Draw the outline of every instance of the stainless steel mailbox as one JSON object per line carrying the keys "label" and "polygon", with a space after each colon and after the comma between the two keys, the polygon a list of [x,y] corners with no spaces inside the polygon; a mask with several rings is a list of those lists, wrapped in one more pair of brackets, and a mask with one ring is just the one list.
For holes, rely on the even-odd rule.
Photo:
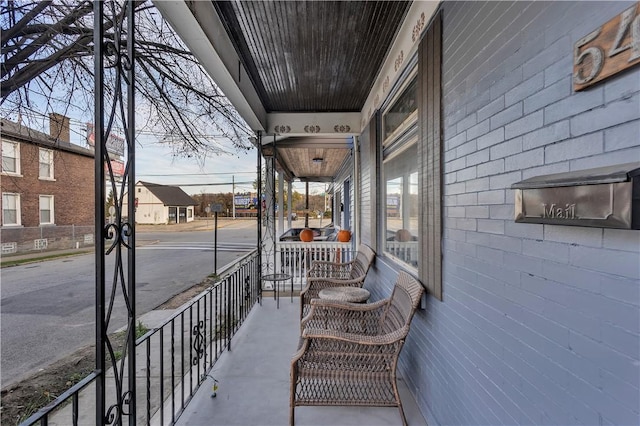
{"label": "stainless steel mailbox", "polygon": [[640,229],[640,161],[613,166],[533,177],[514,184],[510,187],[515,190],[515,222],[534,223],[628,229]]}

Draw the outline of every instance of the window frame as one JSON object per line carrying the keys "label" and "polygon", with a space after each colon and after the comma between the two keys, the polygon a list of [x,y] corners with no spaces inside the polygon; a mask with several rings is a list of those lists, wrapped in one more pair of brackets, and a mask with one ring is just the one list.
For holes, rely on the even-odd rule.
{"label": "window frame", "polygon": [[[387,147],[387,141],[395,141],[405,132],[413,127],[417,122],[418,110],[417,105],[418,97],[417,86],[418,88],[417,69],[415,65],[408,74],[386,107],[381,114],[382,120],[382,133],[383,147]],[[386,132],[387,116],[400,100],[404,96],[405,92],[413,83],[415,86],[415,102],[416,106],[415,110],[408,114],[404,120],[387,136]]]}
{"label": "window frame", "polygon": [[[21,221],[21,198],[19,193],[3,192],[2,195],[3,198],[2,203],[2,227],[17,227],[22,226]],[[15,197],[15,201],[16,207],[15,206],[16,215],[16,219],[15,223],[6,223],[5,207],[4,196],[11,196]]]}
{"label": "window frame", "polygon": [[[0,158],[0,164],[1,174],[4,175],[17,176],[21,176],[20,146],[20,142],[16,142],[7,140],[2,140],[2,155]],[[3,166],[4,151],[4,144],[10,144],[15,146],[15,157],[7,157],[10,158],[15,158],[15,171],[6,171]]]}
{"label": "window frame", "polygon": [[[38,161],[39,179],[42,180],[48,180],[55,181],[54,172],[54,151],[50,149],[39,147],[38,157],[39,163]],[[49,169],[49,176],[43,176],[41,166],[43,164],[42,159],[42,153],[44,152],[48,153],[49,157],[48,163]]]}
{"label": "window frame", "polygon": [[[39,195],[39,222],[40,226],[55,225],[55,199],[54,195]],[[42,211],[43,211],[41,203],[43,198],[46,198],[50,200],[49,205],[49,212],[50,218],[49,216],[50,222],[42,222]]]}
{"label": "window frame", "polygon": [[[392,96],[386,104],[381,113],[381,123],[384,130],[386,115],[395,106],[397,101],[401,98],[412,84],[416,84],[416,109],[407,115],[405,119],[388,135],[382,140],[381,161],[380,159],[381,182],[379,192],[381,197],[380,210],[380,221],[382,228],[381,254],[408,271],[417,274],[422,260],[419,254],[420,240],[422,234],[419,221],[419,215],[415,218],[418,222],[417,227],[417,235],[412,235],[416,240],[415,252],[408,256],[416,259],[414,264],[400,257],[400,251],[392,252],[388,247],[388,238],[387,183],[387,171],[390,163],[399,157],[409,149],[417,149],[419,141],[418,128],[418,95],[417,86],[418,72],[417,65],[413,64],[408,70]],[[419,171],[419,162],[416,155],[415,173],[417,173],[418,195],[419,200],[421,188],[421,183]],[[411,248],[407,248],[404,253],[408,253]],[[406,199],[404,193],[402,197]]]}

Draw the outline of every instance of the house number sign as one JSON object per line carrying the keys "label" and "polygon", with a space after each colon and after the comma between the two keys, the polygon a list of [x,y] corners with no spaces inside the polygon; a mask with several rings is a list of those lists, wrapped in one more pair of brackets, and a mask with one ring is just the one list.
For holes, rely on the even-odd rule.
{"label": "house number sign", "polygon": [[579,91],[624,70],[640,63],[640,2],[638,2],[598,28],[576,42],[574,49],[574,65],[573,74],[574,90]]}

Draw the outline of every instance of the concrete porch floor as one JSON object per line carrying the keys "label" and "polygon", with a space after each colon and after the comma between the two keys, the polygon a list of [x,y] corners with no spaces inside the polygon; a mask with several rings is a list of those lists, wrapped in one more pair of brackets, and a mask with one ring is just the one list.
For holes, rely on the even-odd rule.
{"label": "concrete porch floor", "polygon": [[[287,425],[289,421],[289,385],[290,361],[297,348],[299,337],[299,299],[295,296],[292,303],[289,297],[281,297],[279,310],[274,299],[265,297],[261,306],[255,306],[231,343],[231,351],[225,352],[214,366],[211,374],[218,382],[217,397],[212,397],[213,378],[208,377],[178,420],[177,425],[191,426],[210,425]],[[296,407],[296,425],[402,425],[398,408],[346,407]],[[418,426],[427,424],[403,381],[399,379],[399,388],[408,425]]]}

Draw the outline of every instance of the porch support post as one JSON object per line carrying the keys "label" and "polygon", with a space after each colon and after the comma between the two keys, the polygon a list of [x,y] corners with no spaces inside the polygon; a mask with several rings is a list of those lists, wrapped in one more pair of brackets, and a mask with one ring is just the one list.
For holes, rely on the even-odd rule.
{"label": "porch support post", "polygon": [[276,235],[279,235],[284,232],[284,209],[285,211],[284,204],[284,177],[282,173],[278,173],[278,178],[278,226],[277,230]]}
{"label": "porch support post", "polygon": [[353,187],[353,195],[352,199],[353,205],[353,223],[351,224],[352,232],[352,236],[354,233],[356,238],[352,239],[354,247],[358,247],[361,242],[360,215],[360,144],[358,136],[353,136],[353,181],[352,183]]}
{"label": "porch support post", "polygon": [[[103,1],[94,1],[94,48],[95,102],[94,106],[95,166],[94,206],[95,210],[95,277],[96,313],[96,424],[136,425],[135,288],[135,138],[135,103],[134,50],[135,24],[134,19],[136,2],[130,1],[116,4],[122,9],[104,8]],[[122,347],[116,347],[107,332],[115,311],[114,306],[123,306],[117,309],[119,317],[126,309],[126,344]],[[125,140],[123,150],[113,150],[107,142],[115,127],[124,129]],[[114,195],[115,215],[106,223],[105,204],[105,195],[108,188]],[[111,160],[125,155],[125,164],[124,180],[119,180],[111,166]],[[105,376],[107,357],[114,375]],[[121,350],[127,359],[118,360],[115,355],[115,350]],[[106,266],[106,256],[112,258],[109,275]],[[107,91],[104,84],[111,85]],[[111,394],[106,398],[107,388]],[[111,405],[105,405],[108,399]]]}
{"label": "porch support post", "polygon": [[288,214],[288,228],[291,229],[292,227],[292,200],[293,196],[292,191],[292,181],[288,181],[288,186],[287,190],[288,196],[287,204],[288,210],[287,208]]}
{"label": "porch support post", "polygon": [[124,405],[128,404],[128,411],[123,410],[123,415],[128,415],[130,426],[136,426],[136,344],[136,260],[135,248],[136,244],[135,225],[136,200],[135,181],[135,81],[135,6],[136,2],[130,1],[125,4],[127,25],[127,48],[126,53],[129,59],[129,67],[123,67],[128,79],[127,90],[127,111],[126,124],[127,160],[126,175],[128,198],[127,213],[128,229],[125,230],[125,234],[128,239],[127,262],[128,334],[127,339],[128,355],[127,365],[128,373],[128,398],[126,390],[122,396]]}
{"label": "porch support post", "polygon": [[305,182],[305,228],[309,227],[309,181]]}
{"label": "porch support post", "polygon": [[104,326],[105,308],[105,261],[104,257],[105,247],[105,194],[105,177],[103,155],[103,148],[104,144],[103,137],[104,119],[103,115],[104,107],[104,90],[103,86],[104,74],[104,67],[103,63],[104,47],[102,41],[102,37],[104,29],[103,20],[103,2],[98,0],[93,2],[94,16],[94,90],[95,96],[94,121],[95,155],[94,159],[95,171],[94,201],[95,217],[94,227],[95,237],[95,296],[96,300],[95,319],[95,369],[99,374],[96,380],[95,416],[96,424],[104,424],[105,400],[105,346],[106,330]]}
{"label": "porch support post", "polygon": [[274,215],[275,211],[275,199],[274,158],[273,154],[265,156],[266,170],[266,188],[264,202],[265,210],[264,214],[263,239],[264,257],[263,259],[266,273],[275,273],[275,219]]}
{"label": "porch support post", "polygon": [[259,299],[262,304],[262,269],[263,265],[262,252],[263,254],[262,240],[263,236],[262,229],[262,216],[263,212],[262,205],[262,197],[263,193],[262,182],[262,132],[258,130],[256,136],[257,140],[256,144],[257,148],[257,247],[258,271]]}

